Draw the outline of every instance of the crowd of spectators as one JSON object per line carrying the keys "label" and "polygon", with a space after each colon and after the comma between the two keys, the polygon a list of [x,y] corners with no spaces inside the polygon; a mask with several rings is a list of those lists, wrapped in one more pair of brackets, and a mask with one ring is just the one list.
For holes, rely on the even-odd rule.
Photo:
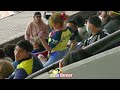
{"label": "crowd of spectators", "polygon": [[[24,36],[24,40],[20,40],[15,44],[7,44],[2,48],[0,48],[0,78],[3,79],[7,78],[8,79],[23,79],[37,71],[49,66],[54,63],[58,61],[59,61],[59,67],[62,68],[62,67],[80,60],[86,58],[93,55],[83,50],[83,48],[111,34],[120,29],[120,11],[98,11],[95,15],[89,17],[89,18],[85,19],[80,15],[76,15],[71,19],[69,19],[69,16],[64,13],[55,12],[53,13],[47,18],[49,22],[47,26],[42,19],[42,16],[40,12],[35,12],[33,16],[33,20],[29,22],[26,28]],[[117,45],[119,45],[118,42]]]}

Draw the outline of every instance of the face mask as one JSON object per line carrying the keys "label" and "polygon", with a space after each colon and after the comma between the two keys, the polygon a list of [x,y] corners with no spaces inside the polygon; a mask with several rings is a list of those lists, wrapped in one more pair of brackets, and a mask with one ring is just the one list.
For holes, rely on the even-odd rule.
{"label": "face mask", "polygon": [[92,32],[88,27],[86,24],[86,29],[89,35],[89,37],[92,33]]}

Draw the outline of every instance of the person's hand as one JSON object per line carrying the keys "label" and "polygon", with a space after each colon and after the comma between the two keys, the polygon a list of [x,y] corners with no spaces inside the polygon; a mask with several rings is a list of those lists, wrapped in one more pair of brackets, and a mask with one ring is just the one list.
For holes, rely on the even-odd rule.
{"label": "person's hand", "polygon": [[45,37],[46,36],[45,32],[42,31],[38,33],[38,35],[41,39],[41,37]]}
{"label": "person's hand", "polygon": [[63,59],[64,58],[60,59],[59,64],[59,68],[62,68],[64,66],[63,63]]}

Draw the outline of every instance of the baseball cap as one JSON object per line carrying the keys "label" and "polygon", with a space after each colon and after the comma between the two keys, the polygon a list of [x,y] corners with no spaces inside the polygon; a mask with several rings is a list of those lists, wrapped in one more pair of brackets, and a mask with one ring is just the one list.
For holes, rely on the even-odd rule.
{"label": "baseball cap", "polygon": [[40,12],[36,12],[35,11],[34,16],[41,16],[41,13]]}

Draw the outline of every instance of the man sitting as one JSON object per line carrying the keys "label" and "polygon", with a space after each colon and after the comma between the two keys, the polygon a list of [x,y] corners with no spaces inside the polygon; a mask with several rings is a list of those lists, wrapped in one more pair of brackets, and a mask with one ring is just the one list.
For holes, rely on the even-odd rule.
{"label": "man sitting", "polygon": [[27,77],[29,75],[43,68],[43,67],[42,63],[38,60],[38,58],[32,55],[31,54],[32,49],[33,51],[33,47],[31,43],[27,40],[23,40],[19,41],[16,45],[14,53],[15,55],[15,59],[18,63],[17,67],[13,74],[8,78],[13,79],[23,79]]}

